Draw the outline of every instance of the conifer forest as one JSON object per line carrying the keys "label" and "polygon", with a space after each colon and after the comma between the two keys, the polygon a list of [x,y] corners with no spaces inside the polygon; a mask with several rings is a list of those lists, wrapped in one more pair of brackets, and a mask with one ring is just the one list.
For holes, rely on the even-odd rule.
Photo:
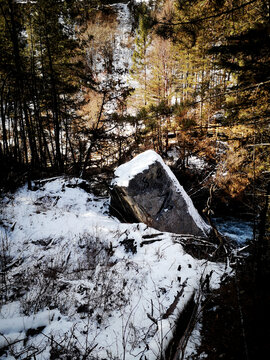
{"label": "conifer forest", "polygon": [[[269,351],[270,293],[270,0],[0,0],[0,308],[0,359],[161,360],[252,360],[267,359]],[[154,225],[148,213],[145,221],[138,217],[143,205],[137,204],[139,193],[133,194],[135,200],[129,200],[125,189],[135,181],[137,174],[158,163],[173,184],[179,181],[178,193],[184,191],[188,210],[199,226],[212,229],[207,236],[172,231]],[[174,206],[166,205],[172,196],[161,191],[162,205],[157,214],[174,210]],[[144,190],[162,175],[141,178],[137,191]],[[152,194],[161,190],[159,184]]]}

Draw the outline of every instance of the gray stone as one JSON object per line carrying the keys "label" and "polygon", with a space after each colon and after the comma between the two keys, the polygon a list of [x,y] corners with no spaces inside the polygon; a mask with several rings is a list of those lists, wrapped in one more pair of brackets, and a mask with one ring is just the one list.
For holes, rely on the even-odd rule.
{"label": "gray stone", "polygon": [[159,155],[151,150],[149,150],[144,153],[140,154],[128,163],[120,166],[115,172],[115,178],[112,182],[111,191],[111,208],[114,214],[118,215],[122,220],[130,222],[135,221],[142,222],[158,230],[182,234],[191,234],[204,237],[208,235],[210,228],[204,221],[195,208],[192,201],[171,171],[165,164]]}

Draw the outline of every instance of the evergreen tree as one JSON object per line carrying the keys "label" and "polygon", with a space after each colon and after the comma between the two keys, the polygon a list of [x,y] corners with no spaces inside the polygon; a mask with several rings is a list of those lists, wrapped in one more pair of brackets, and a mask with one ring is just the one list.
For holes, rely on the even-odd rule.
{"label": "evergreen tree", "polygon": [[83,78],[77,39],[75,35],[75,25],[80,13],[77,1],[53,1],[19,2],[11,0],[1,0],[0,7],[0,26],[1,30],[0,39],[1,54],[0,67],[0,78],[1,122],[3,142],[2,156],[11,156],[14,161],[27,165],[31,163],[32,169],[50,165],[62,171],[65,163],[70,162],[70,153],[75,162],[74,151],[70,138],[73,120],[77,117],[76,110],[76,95],[82,82]]}
{"label": "evergreen tree", "polygon": [[148,50],[151,43],[150,21],[147,14],[142,14],[139,18],[139,24],[138,28],[136,32],[135,45],[135,49],[132,57],[132,61],[131,74],[134,80],[139,83],[140,87],[140,91],[142,92],[144,106],[147,104],[148,96],[148,79],[149,63]]}
{"label": "evergreen tree", "polygon": [[[28,66],[27,57],[25,52],[26,48],[26,44],[25,37],[23,33],[24,28],[23,23],[25,16],[22,5],[12,0],[9,0],[0,2],[1,18],[1,22],[4,29],[1,43],[3,47],[3,61],[10,61],[7,63],[1,62],[1,76],[3,81],[2,85],[1,100],[1,112],[5,150],[7,152],[6,130],[5,129],[8,119],[11,114],[14,120],[14,141],[16,149],[15,154],[20,151],[19,147],[21,142],[23,149],[23,154],[20,154],[20,159],[28,165],[29,161],[29,156],[28,149],[30,149],[31,159],[32,166],[35,166],[38,162],[33,126],[29,115],[30,111],[28,101],[27,84],[28,78]],[[12,108],[13,113],[9,113]],[[10,90],[12,94],[10,98]],[[4,97],[8,95],[8,98]]]}
{"label": "evergreen tree", "polygon": [[270,101],[270,74],[269,70],[270,66],[270,59],[269,13],[265,12],[265,1],[258,1],[255,13],[253,8],[246,8],[251,19],[257,19],[254,21],[249,21],[249,26],[245,27],[242,23],[242,18],[237,19],[240,25],[236,27],[233,35],[227,36],[222,44],[212,47],[211,52],[217,56],[218,65],[227,71],[233,73],[235,78],[234,88],[230,89],[229,93],[226,97],[226,108],[227,114],[224,125],[227,125],[230,138],[235,139],[234,144],[234,148],[238,147],[239,151],[246,151],[245,162],[245,177],[248,182],[253,181],[268,173],[269,162],[270,146],[268,146],[270,137],[269,129]]}
{"label": "evergreen tree", "polygon": [[35,40],[35,44],[38,50],[38,59],[39,67],[37,70],[42,82],[39,84],[42,86],[41,91],[43,105],[48,117],[47,121],[50,121],[49,114],[52,114],[53,135],[55,148],[55,158],[57,166],[60,170],[63,169],[63,151],[61,148],[62,137],[62,132],[69,120],[70,114],[68,98],[75,94],[78,89],[79,79],[78,75],[79,73],[75,59],[78,53],[77,48],[78,45],[74,37],[72,20],[69,15],[68,2],[56,1],[47,2],[49,1],[40,0],[33,4],[32,14]]}

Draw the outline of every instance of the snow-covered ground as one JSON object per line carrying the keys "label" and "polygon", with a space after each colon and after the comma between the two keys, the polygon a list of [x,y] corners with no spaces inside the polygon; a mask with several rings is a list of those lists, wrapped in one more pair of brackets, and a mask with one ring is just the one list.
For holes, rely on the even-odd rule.
{"label": "snow-covered ground", "polygon": [[[188,166],[195,169],[203,171],[204,170],[208,167],[209,167],[209,164],[202,158],[197,156],[191,155],[189,155],[187,160]],[[169,151],[168,152],[168,158],[167,163],[171,165],[173,164],[181,157],[180,150],[178,147],[174,147]]]}
{"label": "snow-covered ground", "polygon": [[216,288],[224,272],[229,271],[224,265],[195,259],[185,253],[181,245],[174,240],[173,234],[159,232],[142,224],[124,224],[109,215],[109,199],[96,197],[83,190],[84,184],[83,180],[72,178],[57,178],[40,182],[32,192],[25,187],[20,188],[15,194],[8,194],[1,199],[1,254],[2,298],[0,316],[0,356],[11,359],[31,357],[34,353],[37,359],[48,359],[67,354],[79,360],[85,356],[89,359],[139,359],[144,356],[148,359],[156,359],[164,350],[172,336],[179,314],[193,294],[198,294],[200,287],[200,279],[212,271],[211,286]]}

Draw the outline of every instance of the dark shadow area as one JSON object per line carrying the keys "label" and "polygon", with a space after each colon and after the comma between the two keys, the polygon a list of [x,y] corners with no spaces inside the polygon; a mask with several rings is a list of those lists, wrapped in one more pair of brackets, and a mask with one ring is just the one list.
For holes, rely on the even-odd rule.
{"label": "dark shadow area", "polygon": [[[236,268],[236,276],[226,280],[220,288],[208,296],[204,304],[202,339],[202,343],[197,356],[203,353],[207,355],[206,359],[213,360],[217,359],[236,360],[252,360],[265,359],[270,350],[269,333],[270,310],[269,306],[270,302],[270,289],[269,284],[270,280],[269,261],[269,244],[270,238],[265,238],[264,255],[261,259],[257,259],[257,245],[254,247],[253,254],[244,264],[238,264]],[[263,272],[258,272],[262,266]],[[262,264],[257,264],[259,260]]]}

